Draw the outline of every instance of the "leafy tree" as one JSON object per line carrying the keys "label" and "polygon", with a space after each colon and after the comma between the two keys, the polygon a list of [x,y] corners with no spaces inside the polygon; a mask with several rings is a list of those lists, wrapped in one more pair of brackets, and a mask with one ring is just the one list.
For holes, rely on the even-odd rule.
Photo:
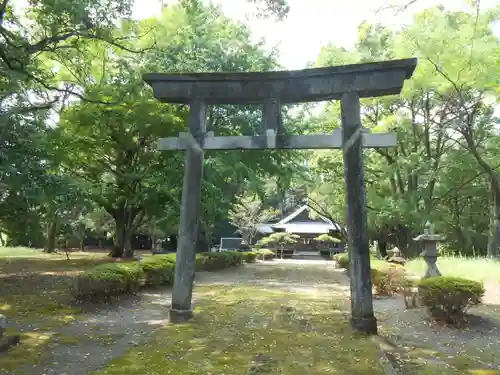
{"label": "leafy tree", "polygon": [[277,215],[278,211],[272,208],[266,207],[264,203],[259,199],[257,197],[248,195],[239,197],[235,204],[233,204],[230,210],[230,216],[231,223],[239,229],[243,236],[243,239],[249,244],[253,244],[255,238],[258,233],[258,224],[265,223],[273,217]]}
{"label": "leafy tree", "polygon": [[264,246],[275,246],[277,250],[279,250],[282,255],[285,248],[287,244],[293,244],[297,243],[300,236],[296,234],[292,234],[285,232],[276,232],[261,239],[256,244],[261,247]]}
{"label": "leafy tree", "polygon": [[[115,224],[115,246],[112,256],[131,256],[130,236],[140,228],[153,227],[152,223],[160,221],[173,223],[178,221],[183,169],[183,155],[179,153],[158,153],[155,148],[158,137],[175,136],[186,128],[187,111],[185,107],[158,103],[141,81],[142,72],[160,70],[166,65],[173,71],[251,70],[268,69],[275,65],[274,58],[263,53],[259,45],[251,44],[248,30],[242,26],[231,22],[219,13],[219,8],[198,6],[167,8],[159,19],[146,20],[139,25],[139,29],[154,30],[134,46],[139,50],[157,40],[156,47],[140,57],[132,56],[122,49],[113,49],[103,44],[89,45],[88,51],[94,51],[79,70],[92,79],[84,86],[86,95],[100,101],[105,98],[109,99],[107,106],[84,101],[68,106],[61,114],[59,146],[67,152],[66,168],[90,186],[91,199],[113,217]],[[278,164],[286,155],[275,152],[260,155],[236,152],[207,153],[204,171],[202,213],[200,219],[200,247],[208,246],[215,227],[214,223],[227,217],[230,206],[245,183],[250,180],[257,180],[279,169]],[[258,127],[258,111],[238,106],[210,107],[208,127],[222,134],[238,134]],[[61,65],[61,75],[73,74],[71,66]],[[78,75],[78,82],[85,82],[84,77]],[[126,27],[119,32],[126,34]]]}
{"label": "leafy tree", "polygon": [[[365,150],[365,173],[371,238],[386,246],[391,241],[408,255],[419,254],[412,241],[413,236],[422,230],[424,221],[436,222],[438,230],[445,233],[450,243],[456,244],[459,250],[469,252],[486,251],[485,216],[480,214],[487,203],[489,193],[495,185],[492,178],[500,160],[493,156],[498,136],[494,129],[497,122],[492,113],[496,103],[495,92],[498,82],[497,56],[490,52],[498,49],[498,39],[494,37],[491,26],[498,18],[498,9],[485,10],[478,14],[475,8],[468,11],[452,12],[440,7],[426,10],[417,16],[412,25],[397,34],[379,25],[362,24],[359,29],[360,37],[355,49],[351,51],[327,45],[318,57],[318,65],[378,60],[415,56],[421,59],[412,79],[405,84],[403,95],[362,100],[363,123],[373,131],[392,131],[398,134],[398,146],[392,149]],[[331,212],[345,212],[343,186],[338,182],[343,180],[343,167],[341,154],[314,152],[311,158],[311,167],[321,177],[310,186],[312,197]],[[340,126],[340,112],[338,103],[332,103],[319,117],[317,129],[328,132]],[[489,175],[490,187],[485,186],[484,177]],[[492,242],[490,233],[489,253],[493,255]],[[472,166],[475,162],[481,169],[480,173]],[[493,214],[490,222],[497,222]],[[496,211],[491,202],[492,212]]]}
{"label": "leafy tree", "polygon": [[338,243],[342,242],[337,238],[326,234],[322,234],[314,238],[317,241],[323,243]]}

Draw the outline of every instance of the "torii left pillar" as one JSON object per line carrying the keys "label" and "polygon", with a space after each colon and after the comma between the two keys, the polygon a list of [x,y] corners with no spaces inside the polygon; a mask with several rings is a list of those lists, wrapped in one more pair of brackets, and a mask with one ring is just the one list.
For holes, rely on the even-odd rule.
{"label": "torii left pillar", "polygon": [[187,321],[193,317],[192,302],[192,295],[195,270],[195,262],[201,199],[201,191],[204,159],[203,144],[206,128],[206,104],[202,99],[196,98],[189,105],[188,127],[189,131],[186,138],[186,145],[183,186],[181,202],[180,219],[174,283],[172,294],[172,303],[169,315],[171,322],[178,323]]}

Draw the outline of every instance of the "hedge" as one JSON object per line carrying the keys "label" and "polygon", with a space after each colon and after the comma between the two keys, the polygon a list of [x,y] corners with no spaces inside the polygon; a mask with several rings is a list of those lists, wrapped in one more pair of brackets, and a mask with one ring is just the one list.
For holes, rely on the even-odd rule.
{"label": "hedge", "polygon": [[457,324],[464,320],[467,308],[474,305],[480,304],[485,292],[484,285],[480,282],[463,278],[443,276],[422,279],[418,284],[418,289],[420,301],[427,309],[432,318],[451,324]]}
{"label": "hedge", "polygon": [[[176,258],[174,253],[166,255],[156,255],[142,259],[141,261],[117,262],[99,265],[89,269],[77,277],[71,291],[74,297],[79,300],[92,300],[103,299],[117,295],[135,293],[143,287],[151,287],[172,285],[174,280]],[[237,266],[245,262],[251,263],[256,261],[257,253],[249,253],[226,251],[228,252],[210,252],[196,254],[195,270],[202,271],[221,270],[227,268]]]}
{"label": "hedge", "polygon": [[[387,263],[384,267],[379,269],[375,268],[371,268],[371,276],[372,284],[377,294],[389,296],[401,291],[409,282],[404,268],[398,265]],[[337,263],[338,267],[349,270],[349,260],[348,253],[341,253],[333,256],[333,258]],[[372,258],[372,262],[379,261]]]}
{"label": "hedge", "polygon": [[104,264],[93,267],[77,277],[72,292],[76,299],[98,299],[126,293],[136,293],[144,282],[144,271],[138,262],[124,262],[118,263],[114,263]]}
{"label": "hedge", "polygon": [[344,253],[335,254],[333,257],[333,258],[337,263],[338,267],[341,268],[348,270],[349,268],[349,260],[348,253]]}
{"label": "hedge", "polygon": [[372,284],[374,288],[376,293],[379,295],[391,296],[395,293],[402,291],[404,287],[408,285],[407,275],[403,267],[398,266],[392,265],[382,269],[371,269]]}
{"label": "hedge", "polygon": [[157,255],[143,259],[140,263],[140,265],[145,275],[145,285],[150,286],[168,285],[172,285],[174,280],[175,262],[175,257],[173,257],[169,254],[170,255]]}
{"label": "hedge", "polygon": [[275,252],[271,250],[267,249],[260,249],[253,252],[256,254],[257,254],[257,259],[268,261],[266,260],[273,260],[275,257]]}

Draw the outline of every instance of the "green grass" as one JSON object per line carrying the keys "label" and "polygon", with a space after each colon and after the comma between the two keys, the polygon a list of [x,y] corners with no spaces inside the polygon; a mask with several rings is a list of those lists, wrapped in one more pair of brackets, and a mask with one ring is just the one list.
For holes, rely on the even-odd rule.
{"label": "green grass", "polygon": [[163,329],[141,346],[133,349],[124,356],[111,362],[105,369],[98,371],[95,375],[125,375],[140,374],[161,375],[176,374],[195,375],[218,374],[282,374],[295,375],[310,374],[383,375],[383,371],[379,364],[379,351],[372,341],[352,333],[349,327],[346,315],[331,297],[327,298],[293,292],[264,290],[253,286],[238,286],[206,285],[197,288],[198,298],[196,316],[189,324],[171,325]]}
{"label": "green grass", "polygon": [[[10,248],[0,247],[0,313],[6,316],[9,320],[21,325],[33,324],[38,330],[22,332],[20,344],[9,351],[9,356],[0,356],[0,373],[11,372],[39,361],[49,355],[49,344],[57,340],[54,330],[84,315],[82,310],[73,305],[73,299],[69,292],[74,276],[93,266],[111,261],[105,252],[78,252],[70,255],[70,260],[66,260],[66,254],[47,254],[40,250],[21,248]],[[11,330],[11,334],[17,333]]]}
{"label": "green grass", "polygon": [[34,249],[21,247],[0,247],[0,258],[23,258],[50,257],[52,254],[45,254],[42,250],[38,249]]}
{"label": "green grass", "polygon": [[[470,258],[455,256],[447,256],[443,257],[439,257],[437,261],[438,268],[443,275],[450,276],[462,277],[485,282],[500,282],[500,261],[483,257],[481,258]],[[415,275],[425,275],[426,267],[424,259],[419,258],[409,261],[405,266],[405,268]]]}

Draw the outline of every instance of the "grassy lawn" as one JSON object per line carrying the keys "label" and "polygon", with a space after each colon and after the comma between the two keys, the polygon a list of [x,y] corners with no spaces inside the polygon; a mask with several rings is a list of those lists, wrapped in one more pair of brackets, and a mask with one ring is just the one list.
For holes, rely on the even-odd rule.
{"label": "grassy lawn", "polygon": [[[500,282],[500,261],[486,258],[473,258],[446,256],[448,257],[438,257],[437,264],[439,269],[443,275],[462,277],[485,282]],[[404,267],[411,272],[418,275],[424,275],[425,273],[426,267],[424,259],[420,258],[409,261]]]}
{"label": "grassy lawn", "polygon": [[384,373],[379,364],[379,351],[369,339],[353,335],[348,325],[346,314],[331,298],[278,290],[267,290],[254,286],[236,286],[206,285],[197,288],[197,316],[189,324],[168,326],[142,346],[133,349],[125,356],[112,362],[108,367],[94,375],[167,374],[205,375],[210,374],[302,374],[325,374],[376,375]]}
{"label": "grassy lawn", "polygon": [[0,313],[20,323],[28,323],[32,319],[46,318],[50,320],[60,320],[58,318],[76,311],[70,307],[72,300],[69,290],[74,276],[88,268],[111,260],[103,253],[77,253],[70,255],[69,261],[64,254],[46,254],[38,250],[0,248],[0,282],[2,287],[0,291]]}
{"label": "grassy lawn", "polygon": [[7,371],[12,371],[20,366],[35,363],[46,355],[47,345],[62,338],[53,330],[62,325],[67,324],[82,315],[82,310],[74,305],[73,299],[69,292],[74,276],[86,269],[109,260],[105,252],[73,253],[67,261],[65,254],[46,254],[39,250],[20,248],[0,248],[0,313],[6,316],[8,321],[24,327],[33,324],[37,329],[18,331],[9,327],[8,334],[21,334],[21,343],[10,351],[8,356],[0,356],[0,373]]}

